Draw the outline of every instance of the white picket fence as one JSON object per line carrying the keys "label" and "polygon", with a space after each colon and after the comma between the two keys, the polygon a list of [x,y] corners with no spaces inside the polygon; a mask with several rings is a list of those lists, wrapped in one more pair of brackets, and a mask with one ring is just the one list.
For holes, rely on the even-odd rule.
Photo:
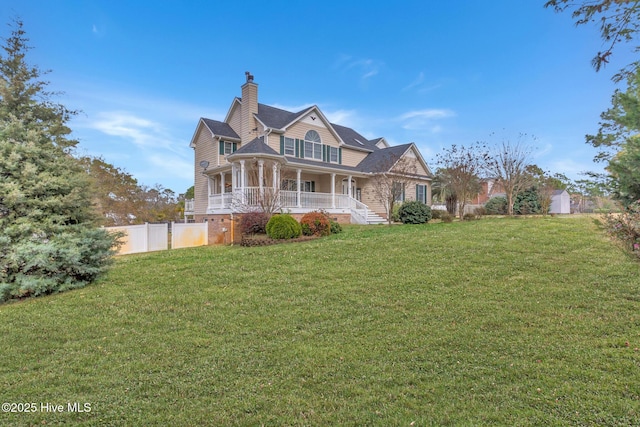
{"label": "white picket fence", "polygon": [[[146,223],[141,225],[109,227],[105,227],[109,231],[125,233],[121,240],[121,245],[118,251],[118,255],[138,253],[165,250],[169,249],[169,224],[150,224]],[[192,223],[188,224],[178,223],[172,223],[171,246],[172,249],[208,245],[208,223]]]}

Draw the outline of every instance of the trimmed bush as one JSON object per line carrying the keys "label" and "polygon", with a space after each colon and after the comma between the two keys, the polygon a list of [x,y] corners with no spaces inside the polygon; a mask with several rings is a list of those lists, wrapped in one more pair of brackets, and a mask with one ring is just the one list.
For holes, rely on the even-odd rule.
{"label": "trimmed bush", "polygon": [[609,213],[604,216],[606,231],[614,238],[623,244],[632,253],[640,259],[640,199],[625,208],[621,214]]}
{"label": "trimmed bush", "polygon": [[507,215],[507,198],[500,196],[494,197],[487,201],[484,206],[487,215]]}
{"label": "trimmed bush", "polygon": [[448,213],[449,212],[442,211],[441,215],[440,216],[441,221],[445,223],[449,223],[453,222],[454,216]]}
{"label": "trimmed bush", "polygon": [[342,227],[339,223],[335,221],[330,219],[330,233],[333,234],[338,234],[342,232],[343,231]]}
{"label": "trimmed bush", "polygon": [[432,219],[441,219],[441,215],[449,213],[445,210],[435,209],[431,209]]}
{"label": "trimmed bush", "polygon": [[299,237],[302,232],[301,226],[290,214],[279,214],[271,217],[266,226],[266,231],[268,236],[274,239],[289,239]]}
{"label": "trimmed bush", "polygon": [[427,223],[432,217],[431,208],[425,204],[419,201],[409,201],[402,204],[398,213],[399,218],[402,223],[407,224],[420,224]]}
{"label": "trimmed bush", "polygon": [[329,235],[331,231],[331,227],[330,218],[324,212],[318,211],[313,211],[304,215],[301,219],[300,223],[303,234],[308,236],[315,235],[320,236],[324,236]]}
{"label": "trimmed bush", "polygon": [[266,226],[270,218],[268,214],[264,212],[257,211],[255,212],[250,212],[242,214],[240,221],[240,229],[242,234],[266,234]]}
{"label": "trimmed bush", "polygon": [[480,207],[476,207],[474,210],[474,214],[475,214],[477,218],[475,219],[480,219],[480,217],[484,216],[487,214],[486,209],[482,206]]}

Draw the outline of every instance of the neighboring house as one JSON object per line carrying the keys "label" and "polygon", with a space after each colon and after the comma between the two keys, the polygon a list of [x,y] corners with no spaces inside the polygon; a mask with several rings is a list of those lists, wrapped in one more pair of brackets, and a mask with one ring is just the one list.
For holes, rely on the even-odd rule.
{"label": "neighboring house", "polygon": [[483,205],[489,200],[494,197],[499,197],[497,196],[505,197],[505,192],[501,183],[495,179],[491,178],[486,179],[481,179],[481,191],[470,202],[476,205]]}
{"label": "neighboring house", "polygon": [[571,202],[569,193],[565,190],[555,190],[552,194],[551,200],[551,204],[549,213],[556,214],[567,214],[571,213]]}
{"label": "neighboring house", "polygon": [[[353,129],[330,122],[316,105],[297,112],[291,112],[258,103],[258,87],[250,74],[246,72],[246,82],[241,88],[242,97],[233,100],[224,121],[200,119],[190,144],[195,152],[195,191],[193,211],[196,222],[208,221],[223,224],[231,219],[231,215],[267,207],[272,211],[287,212],[299,218],[307,212],[322,208],[341,223],[366,223],[381,222],[386,216],[385,208],[375,195],[376,175],[393,176],[399,163],[412,165],[411,172],[402,171],[405,200],[421,200],[427,204],[431,203],[431,172],[415,144],[411,143],[391,147],[384,138],[369,140]],[[223,225],[219,225],[220,231],[227,228]]]}

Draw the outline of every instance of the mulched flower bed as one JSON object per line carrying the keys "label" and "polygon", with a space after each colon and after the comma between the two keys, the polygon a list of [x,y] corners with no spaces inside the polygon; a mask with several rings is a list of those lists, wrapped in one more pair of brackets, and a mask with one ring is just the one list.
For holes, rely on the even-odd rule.
{"label": "mulched flower bed", "polygon": [[240,243],[241,246],[249,247],[260,246],[267,246],[277,244],[299,242],[314,240],[321,236],[301,236],[297,238],[289,239],[272,239],[265,235],[255,234],[257,235],[248,235],[242,236],[242,239]]}

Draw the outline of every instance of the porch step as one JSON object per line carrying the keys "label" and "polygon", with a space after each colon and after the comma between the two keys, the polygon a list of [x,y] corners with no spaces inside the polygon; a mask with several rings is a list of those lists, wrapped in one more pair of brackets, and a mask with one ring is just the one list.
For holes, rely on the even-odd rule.
{"label": "porch step", "polygon": [[386,219],[385,219],[374,212],[368,211],[367,214],[367,224],[383,224],[387,222]]}

